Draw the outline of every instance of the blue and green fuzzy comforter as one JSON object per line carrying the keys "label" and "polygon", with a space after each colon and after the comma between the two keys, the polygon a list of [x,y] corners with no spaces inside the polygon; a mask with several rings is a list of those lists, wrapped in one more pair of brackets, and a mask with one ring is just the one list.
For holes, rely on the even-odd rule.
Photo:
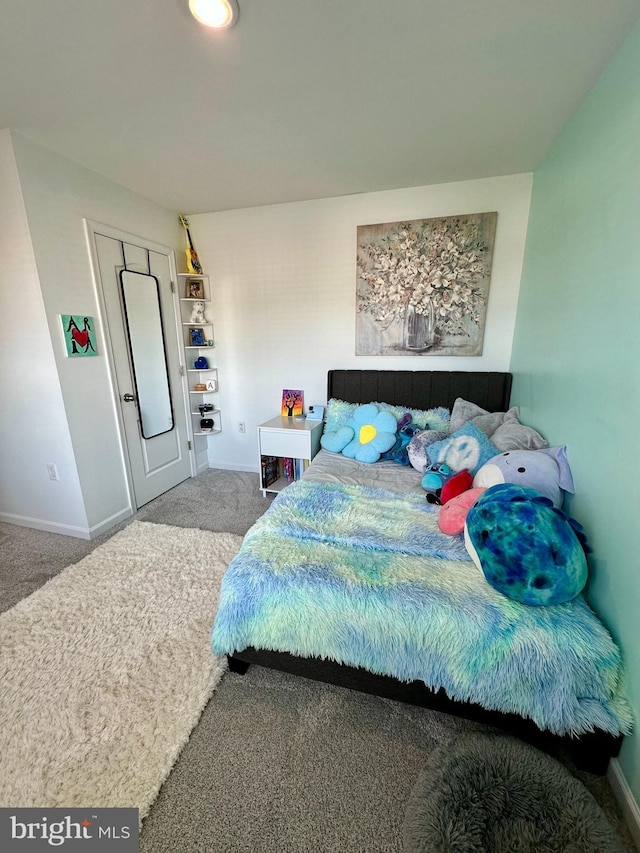
{"label": "blue and green fuzzy comforter", "polygon": [[437,509],[426,503],[422,494],[400,495],[361,486],[301,481],[288,486],[246,535],[242,547],[224,575],[219,609],[212,634],[212,649],[217,654],[238,652],[249,646],[287,652],[298,656],[325,658],[403,680],[421,680],[434,689],[444,688],[451,698],[530,718],[541,728],[560,734],[578,735],[597,728],[613,734],[628,733],[632,724],[631,712],[623,694],[620,652],[604,627],[580,596],[568,604],[532,608],[511,600],[491,588],[468,557],[462,538],[443,535],[437,526]]}

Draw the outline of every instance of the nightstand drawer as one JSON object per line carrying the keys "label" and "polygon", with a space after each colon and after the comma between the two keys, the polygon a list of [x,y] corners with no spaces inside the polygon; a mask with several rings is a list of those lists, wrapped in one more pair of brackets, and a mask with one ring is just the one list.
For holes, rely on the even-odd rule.
{"label": "nightstand drawer", "polygon": [[282,431],[269,429],[260,431],[260,451],[262,455],[267,455],[305,459],[310,459],[310,433],[306,431],[297,432],[292,430]]}

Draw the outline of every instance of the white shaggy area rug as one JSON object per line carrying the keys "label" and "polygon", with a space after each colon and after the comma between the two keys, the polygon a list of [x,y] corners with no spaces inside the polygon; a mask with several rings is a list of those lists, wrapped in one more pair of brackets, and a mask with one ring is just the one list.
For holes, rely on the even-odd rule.
{"label": "white shaggy area rug", "polygon": [[226,659],[213,656],[208,642],[218,602],[221,577],[242,543],[240,536],[135,521],[0,617],[0,807],[137,807],[145,817],[226,667]]}

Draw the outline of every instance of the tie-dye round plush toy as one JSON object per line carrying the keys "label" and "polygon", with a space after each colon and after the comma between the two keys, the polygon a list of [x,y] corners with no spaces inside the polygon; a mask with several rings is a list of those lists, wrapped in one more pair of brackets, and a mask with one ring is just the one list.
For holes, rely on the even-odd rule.
{"label": "tie-dye round plush toy", "polygon": [[580,524],[553,505],[552,501],[530,488],[509,484],[500,484],[489,488],[482,494],[467,515],[464,533],[467,550],[491,586],[510,598],[528,605],[550,605],[568,602],[577,596],[584,587],[587,579],[587,566],[585,552],[589,550],[584,532]]}

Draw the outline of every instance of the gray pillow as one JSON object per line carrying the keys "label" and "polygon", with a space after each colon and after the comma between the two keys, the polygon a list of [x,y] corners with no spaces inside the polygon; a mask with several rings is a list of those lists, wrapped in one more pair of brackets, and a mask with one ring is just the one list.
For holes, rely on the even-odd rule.
{"label": "gray pillow", "polygon": [[422,473],[423,473],[428,463],[427,448],[432,444],[449,437],[449,433],[445,431],[431,430],[426,430],[417,433],[412,437],[407,447],[408,458],[413,468]]}
{"label": "gray pillow", "polygon": [[470,420],[475,417],[488,414],[490,413],[474,403],[467,401],[462,398],[456,398],[451,412],[450,425],[450,433],[454,433]]}
{"label": "gray pillow", "polygon": [[489,439],[497,429],[502,425],[506,423],[519,423],[519,407],[513,407],[505,413],[501,412],[483,414],[472,418],[470,422],[479,428]]}
{"label": "gray pillow", "polygon": [[500,425],[490,438],[491,442],[502,452],[521,449],[528,450],[537,450],[547,448],[550,444],[536,430],[527,426],[521,424],[517,421],[510,421]]}
{"label": "gray pillow", "polygon": [[461,398],[457,398],[452,409],[450,423],[450,433],[456,432],[463,426],[470,421],[489,438],[505,422],[518,422],[519,416],[519,409],[516,405],[506,412],[489,412],[476,404],[465,400]]}

